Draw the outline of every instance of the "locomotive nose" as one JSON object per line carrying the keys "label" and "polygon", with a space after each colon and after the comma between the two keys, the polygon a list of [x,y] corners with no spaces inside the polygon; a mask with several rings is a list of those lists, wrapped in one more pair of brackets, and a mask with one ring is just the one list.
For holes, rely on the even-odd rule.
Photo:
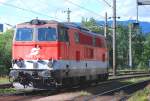
{"label": "locomotive nose", "polygon": [[9,75],[9,79],[11,83],[12,83],[15,88],[20,89],[32,89],[38,87],[40,87],[42,84],[43,86],[46,81],[48,85],[52,85],[51,84],[48,79],[48,78],[52,78],[51,75],[51,70],[40,70],[34,71],[30,70],[32,71],[28,70],[25,71],[21,70],[11,70],[10,74]]}

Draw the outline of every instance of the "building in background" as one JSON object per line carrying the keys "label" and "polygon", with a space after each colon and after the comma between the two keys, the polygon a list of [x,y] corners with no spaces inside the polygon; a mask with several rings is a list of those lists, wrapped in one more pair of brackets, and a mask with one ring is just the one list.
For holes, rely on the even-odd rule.
{"label": "building in background", "polygon": [[0,32],[3,32],[4,31],[4,27],[3,24],[0,24]]}
{"label": "building in background", "polygon": [[0,33],[7,31],[6,30],[14,28],[11,26],[13,25],[7,24],[6,23],[4,24],[0,23]]}

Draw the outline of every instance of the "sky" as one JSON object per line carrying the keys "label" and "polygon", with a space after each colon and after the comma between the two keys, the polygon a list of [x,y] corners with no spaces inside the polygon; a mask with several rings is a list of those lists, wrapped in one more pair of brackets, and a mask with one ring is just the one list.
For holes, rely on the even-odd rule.
{"label": "sky", "polygon": [[[71,11],[71,21],[74,22],[81,22],[81,21],[83,17],[87,18],[91,18],[92,17],[97,20],[104,20],[105,12],[109,13],[108,14],[108,17],[112,17],[112,5],[111,7],[107,5],[105,1],[107,1],[111,6],[113,0],[0,0],[0,23],[8,23],[14,25],[15,25],[22,22],[31,21],[29,20],[34,19],[37,17],[40,19],[52,20],[56,20],[62,22],[67,21],[67,14],[63,11],[65,11],[69,8]],[[116,0],[117,4],[117,16],[121,18],[117,20],[136,20],[136,0]],[[146,21],[150,22],[150,6],[139,6],[139,20],[142,21]]]}

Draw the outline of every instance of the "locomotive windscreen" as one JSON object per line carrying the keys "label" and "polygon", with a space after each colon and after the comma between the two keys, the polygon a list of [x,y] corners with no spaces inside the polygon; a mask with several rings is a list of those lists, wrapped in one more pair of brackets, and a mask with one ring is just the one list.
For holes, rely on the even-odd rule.
{"label": "locomotive windscreen", "polygon": [[54,28],[39,28],[38,31],[38,40],[41,41],[56,41],[57,37],[56,39],[56,29]]}
{"label": "locomotive windscreen", "polygon": [[37,31],[34,30],[34,28],[18,28],[16,31],[15,40],[18,41],[33,41],[33,37],[35,37],[35,40],[42,41],[56,41],[57,39],[56,28],[36,28]]}
{"label": "locomotive windscreen", "polygon": [[32,41],[33,37],[33,29],[31,28],[18,28],[16,32],[16,35],[15,40],[18,41]]}

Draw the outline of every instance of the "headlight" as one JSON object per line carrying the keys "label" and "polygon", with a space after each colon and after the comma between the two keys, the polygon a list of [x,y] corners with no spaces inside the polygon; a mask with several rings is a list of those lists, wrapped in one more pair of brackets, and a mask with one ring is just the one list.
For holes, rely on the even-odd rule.
{"label": "headlight", "polygon": [[47,64],[48,67],[51,68],[52,68],[53,63],[51,62],[53,61],[49,61]]}
{"label": "headlight", "polygon": [[24,61],[22,60],[18,60],[16,63],[18,67],[24,67]]}
{"label": "headlight", "polygon": [[16,59],[12,59],[12,64],[14,64],[18,61]]}
{"label": "headlight", "polygon": [[49,62],[47,64],[48,67],[52,68],[57,61],[52,59],[53,60],[49,60]]}

